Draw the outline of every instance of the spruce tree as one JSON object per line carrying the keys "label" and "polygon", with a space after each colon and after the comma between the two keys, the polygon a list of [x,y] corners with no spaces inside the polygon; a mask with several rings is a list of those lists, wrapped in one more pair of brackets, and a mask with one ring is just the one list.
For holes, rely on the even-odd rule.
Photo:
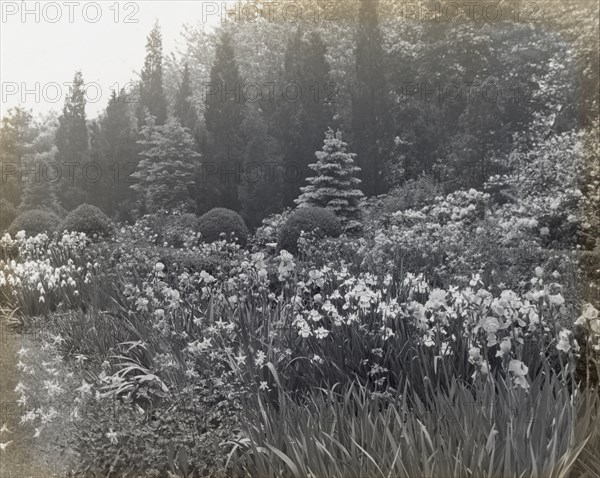
{"label": "spruce tree", "polygon": [[89,138],[87,126],[85,109],[86,105],[84,83],[81,71],[77,71],[74,77],[72,89],[66,99],[62,114],[59,118],[59,126],[56,132],[56,142],[57,150],[56,159],[67,173],[63,175],[62,187],[58,197],[62,206],[68,210],[74,209],[85,201],[86,197],[83,181],[83,169],[89,161]]}
{"label": "spruce tree", "polygon": [[138,123],[141,127],[145,123],[147,115],[152,115],[155,119],[155,125],[163,125],[167,118],[167,102],[163,88],[163,80],[162,63],[163,59],[162,46],[162,36],[159,25],[156,23],[147,38],[145,63],[140,76],[139,93],[139,101],[137,111]]}
{"label": "spruce tree", "polygon": [[308,185],[301,188],[302,193],[300,197],[295,200],[299,207],[321,207],[333,210],[347,230],[354,231],[361,228],[359,203],[364,194],[356,187],[361,181],[355,175],[360,172],[360,168],[355,165],[355,154],[347,151],[347,144],[342,139],[342,134],[339,130],[335,133],[330,127],[327,131],[322,150],[315,153],[318,161],[308,166],[318,174],[307,179]]}
{"label": "spruce tree", "polygon": [[168,209],[179,208],[190,209],[194,182],[194,172],[200,155],[194,150],[195,144],[187,129],[180,124],[177,118],[169,118],[164,125],[154,125],[153,120],[150,116],[141,131],[143,139],[138,142],[143,146],[142,157],[135,172],[132,176],[137,182],[130,187],[137,193],[144,210],[151,212]]}

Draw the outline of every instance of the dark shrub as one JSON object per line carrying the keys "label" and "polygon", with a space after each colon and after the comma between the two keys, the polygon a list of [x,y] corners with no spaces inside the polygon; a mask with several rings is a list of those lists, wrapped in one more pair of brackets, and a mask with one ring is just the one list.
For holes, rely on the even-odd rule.
{"label": "dark shrub", "polygon": [[4,232],[10,225],[13,222],[17,215],[16,211],[13,205],[8,201],[4,199],[0,199],[0,232]]}
{"label": "dark shrub", "polygon": [[220,239],[223,232],[228,240],[235,236],[241,245],[245,245],[247,241],[248,231],[246,226],[240,215],[234,211],[224,208],[214,208],[199,218],[199,222],[198,229],[201,234],[203,241],[209,242],[213,242]]}
{"label": "dark shrub", "polygon": [[36,209],[33,210],[25,211],[14,219],[8,230],[8,231],[13,238],[19,231],[24,230],[27,236],[35,236],[41,233],[51,234],[56,230],[60,220],[58,216],[48,211]]}
{"label": "dark shrub", "polygon": [[284,249],[289,252],[296,253],[298,249],[297,241],[300,237],[302,231],[312,234],[317,238],[324,237],[337,237],[341,234],[342,230],[340,222],[332,211],[324,208],[312,207],[308,207],[295,210],[280,230],[278,236],[278,245],[279,249]]}
{"label": "dark shrub", "polygon": [[82,204],[68,214],[61,226],[60,230],[72,232],[83,232],[90,238],[95,236],[102,237],[106,237],[112,233],[112,225],[110,220],[98,207],[87,204]]}

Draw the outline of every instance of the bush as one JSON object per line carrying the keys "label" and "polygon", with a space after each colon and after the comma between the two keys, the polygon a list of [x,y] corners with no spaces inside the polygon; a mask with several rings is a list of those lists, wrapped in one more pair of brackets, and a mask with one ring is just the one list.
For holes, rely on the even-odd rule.
{"label": "bush", "polygon": [[87,204],[82,204],[70,212],[62,224],[60,229],[63,230],[85,233],[88,237],[98,236],[99,237],[106,237],[112,233],[112,225],[110,219],[97,207]]}
{"label": "bush", "polygon": [[199,218],[198,228],[204,242],[214,242],[221,239],[221,234],[225,234],[227,240],[235,237],[241,245],[246,245],[248,234],[248,230],[243,220],[239,214],[234,211],[224,208],[214,208]]}
{"label": "bush", "polygon": [[166,243],[177,248],[188,247],[197,244],[196,234],[198,231],[199,219],[194,213],[187,213],[178,215],[170,215],[163,218],[161,230],[157,231],[160,239],[160,244]]}
{"label": "bush", "polygon": [[389,193],[388,197],[384,200],[383,211],[390,214],[399,211],[403,211],[410,209],[421,208],[433,202],[436,196],[442,195],[442,188],[436,184],[432,177],[424,175],[418,179],[408,181],[401,187],[395,189]]}
{"label": "bush", "polygon": [[298,246],[297,242],[300,237],[302,231],[309,233],[318,238],[327,237],[337,237],[341,234],[342,230],[340,222],[332,211],[324,208],[312,207],[306,207],[295,210],[280,230],[278,237],[278,245],[279,249],[284,249],[295,254],[298,250]]}
{"label": "bush", "polygon": [[5,231],[15,219],[17,214],[15,209],[13,205],[8,201],[4,199],[0,199],[0,232]]}
{"label": "bush", "polygon": [[51,212],[37,209],[32,209],[34,210],[25,211],[14,219],[8,230],[9,234],[13,237],[21,230],[25,231],[27,236],[35,236],[41,233],[51,234],[55,231],[60,221],[59,217]]}

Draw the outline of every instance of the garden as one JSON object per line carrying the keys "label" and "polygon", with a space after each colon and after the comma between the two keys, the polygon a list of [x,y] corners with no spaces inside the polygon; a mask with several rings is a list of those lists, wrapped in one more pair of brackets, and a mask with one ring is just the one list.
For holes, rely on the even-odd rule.
{"label": "garden", "polygon": [[[2,369],[0,411],[0,475],[11,477],[236,478],[522,478],[599,478],[600,474],[600,158],[597,79],[598,10],[584,2],[551,2],[543,21],[473,21],[465,12],[456,23],[407,18],[398,1],[333,0],[339,19],[330,23],[289,25],[256,12],[256,18],[227,20],[215,28],[187,25],[180,50],[164,55],[159,23],[150,29],[134,102],[128,90],[114,91],[97,118],[87,118],[84,75],[78,69],[61,113],[37,117],[20,106],[5,113],[0,128],[0,328]],[[310,94],[298,99],[262,97],[254,103],[206,87],[219,84],[233,92],[249,84],[288,85],[291,81]],[[419,96],[413,87],[432,83],[471,88],[469,97],[435,102]],[[94,179],[47,176],[65,164],[102,172]],[[505,91],[490,102],[489,90]]]}

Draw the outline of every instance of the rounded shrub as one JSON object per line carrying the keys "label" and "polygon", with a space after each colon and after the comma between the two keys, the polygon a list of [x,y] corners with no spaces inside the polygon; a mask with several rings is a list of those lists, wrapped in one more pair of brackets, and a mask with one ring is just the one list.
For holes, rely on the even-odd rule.
{"label": "rounded shrub", "polygon": [[297,253],[297,242],[300,237],[302,231],[313,234],[316,238],[329,237],[338,237],[342,232],[342,227],[339,220],[331,210],[317,207],[306,207],[295,210],[280,229],[278,236],[278,247],[293,253]]}
{"label": "rounded shrub", "polygon": [[25,231],[26,236],[35,236],[41,233],[51,234],[55,232],[60,221],[60,218],[55,214],[48,211],[37,209],[32,209],[24,212],[16,217],[9,227],[8,232],[13,237],[20,231]]}
{"label": "rounded shrub", "polygon": [[17,215],[16,210],[12,204],[8,201],[3,198],[0,201],[0,232],[6,231],[12,222],[13,222]]}
{"label": "rounded shrub", "polygon": [[248,234],[248,230],[241,216],[234,211],[224,208],[214,208],[199,218],[198,229],[201,234],[202,240],[206,242],[214,242],[221,239],[221,234],[225,234],[226,239],[236,238],[241,245],[246,245]]}
{"label": "rounded shrub", "polygon": [[60,230],[72,232],[84,232],[89,238],[96,236],[101,237],[105,237],[111,234],[112,230],[112,225],[110,219],[100,209],[95,206],[87,204],[82,204],[68,214],[61,226]]}

